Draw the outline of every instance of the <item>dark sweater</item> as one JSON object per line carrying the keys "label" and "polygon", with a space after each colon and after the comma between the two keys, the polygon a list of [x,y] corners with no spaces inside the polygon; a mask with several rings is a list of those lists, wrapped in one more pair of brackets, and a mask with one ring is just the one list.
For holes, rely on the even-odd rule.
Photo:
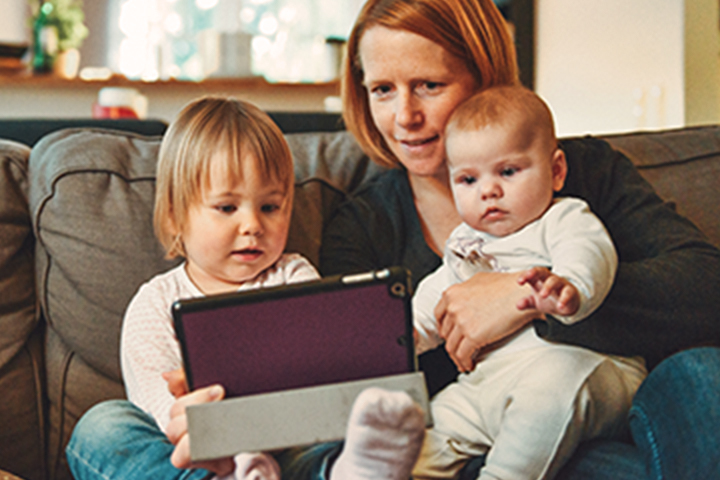
{"label": "dark sweater", "polygon": [[[588,137],[560,142],[567,156],[568,173],[564,189],[558,194],[583,198],[607,227],[618,251],[619,265],[614,285],[607,299],[599,309],[581,322],[568,326],[551,319],[547,322],[535,322],[540,335],[552,340],[579,345],[610,354],[643,355],[651,366],[678,350],[697,345],[720,344],[720,253],[691,222],[677,214],[671,206],[663,202],[626,157],[613,149],[606,142]],[[411,271],[414,284],[440,265],[441,259],[425,244],[406,173],[399,169],[386,172],[357,191],[353,197],[340,208],[325,230],[321,249],[320,264],[323,275],[362,271],[400,264]]]}

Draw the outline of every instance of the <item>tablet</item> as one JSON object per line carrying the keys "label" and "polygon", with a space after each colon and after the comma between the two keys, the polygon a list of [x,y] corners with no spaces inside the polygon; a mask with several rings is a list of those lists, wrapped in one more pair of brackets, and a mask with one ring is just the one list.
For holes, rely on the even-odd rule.
{"label": "tablet", "polygon": [[182,352],[188,384],[191,390],[218,383],[225,387],[227,397],[237,397],[408,373],[418,371],[414,349],[410,300],[411,294],[410,273],[402,268],[395,267],[356,275],[335,276],[316,281],[179,301],[173,305],[173,317]]}

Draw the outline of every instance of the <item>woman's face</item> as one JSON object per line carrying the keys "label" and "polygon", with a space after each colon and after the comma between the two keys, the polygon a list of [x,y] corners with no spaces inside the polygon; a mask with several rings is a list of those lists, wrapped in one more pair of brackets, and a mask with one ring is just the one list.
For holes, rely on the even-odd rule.
{"label": "woman's face", "polygon": [[479,85],[462,60],[448,53],[444,48],[422,36],[407,31],[374,26],[364,33],[359,43],[359,54],[364,73],[364,84],[368,92],[370,109],[374,123],[391,150],[411,174],[421,176],[445,175],[445,158],[444,129],[449,116],[458,105],[479,89]]}

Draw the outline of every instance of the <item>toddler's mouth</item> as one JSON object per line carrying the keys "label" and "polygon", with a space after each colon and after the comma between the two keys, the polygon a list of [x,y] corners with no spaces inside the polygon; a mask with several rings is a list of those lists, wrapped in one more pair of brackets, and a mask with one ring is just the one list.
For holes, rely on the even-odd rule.
{"label": "toddler's mouth", "polygon": [[246,260],[257,258],[263,254],[263,250],[256,248],[246,248],[232,251],[232,256],[238,256]]}

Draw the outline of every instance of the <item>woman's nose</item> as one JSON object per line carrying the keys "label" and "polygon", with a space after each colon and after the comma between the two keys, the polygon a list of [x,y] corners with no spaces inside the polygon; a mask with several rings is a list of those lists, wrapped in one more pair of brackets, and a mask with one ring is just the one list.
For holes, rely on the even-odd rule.
{"label": "woman's nose", "polygon": [[404,128],[408,128],[421,123],[422,121],[422,113],[419,102],[410,94],[403,93],[398,96],[395,114],[395,120],[398,125]]}

